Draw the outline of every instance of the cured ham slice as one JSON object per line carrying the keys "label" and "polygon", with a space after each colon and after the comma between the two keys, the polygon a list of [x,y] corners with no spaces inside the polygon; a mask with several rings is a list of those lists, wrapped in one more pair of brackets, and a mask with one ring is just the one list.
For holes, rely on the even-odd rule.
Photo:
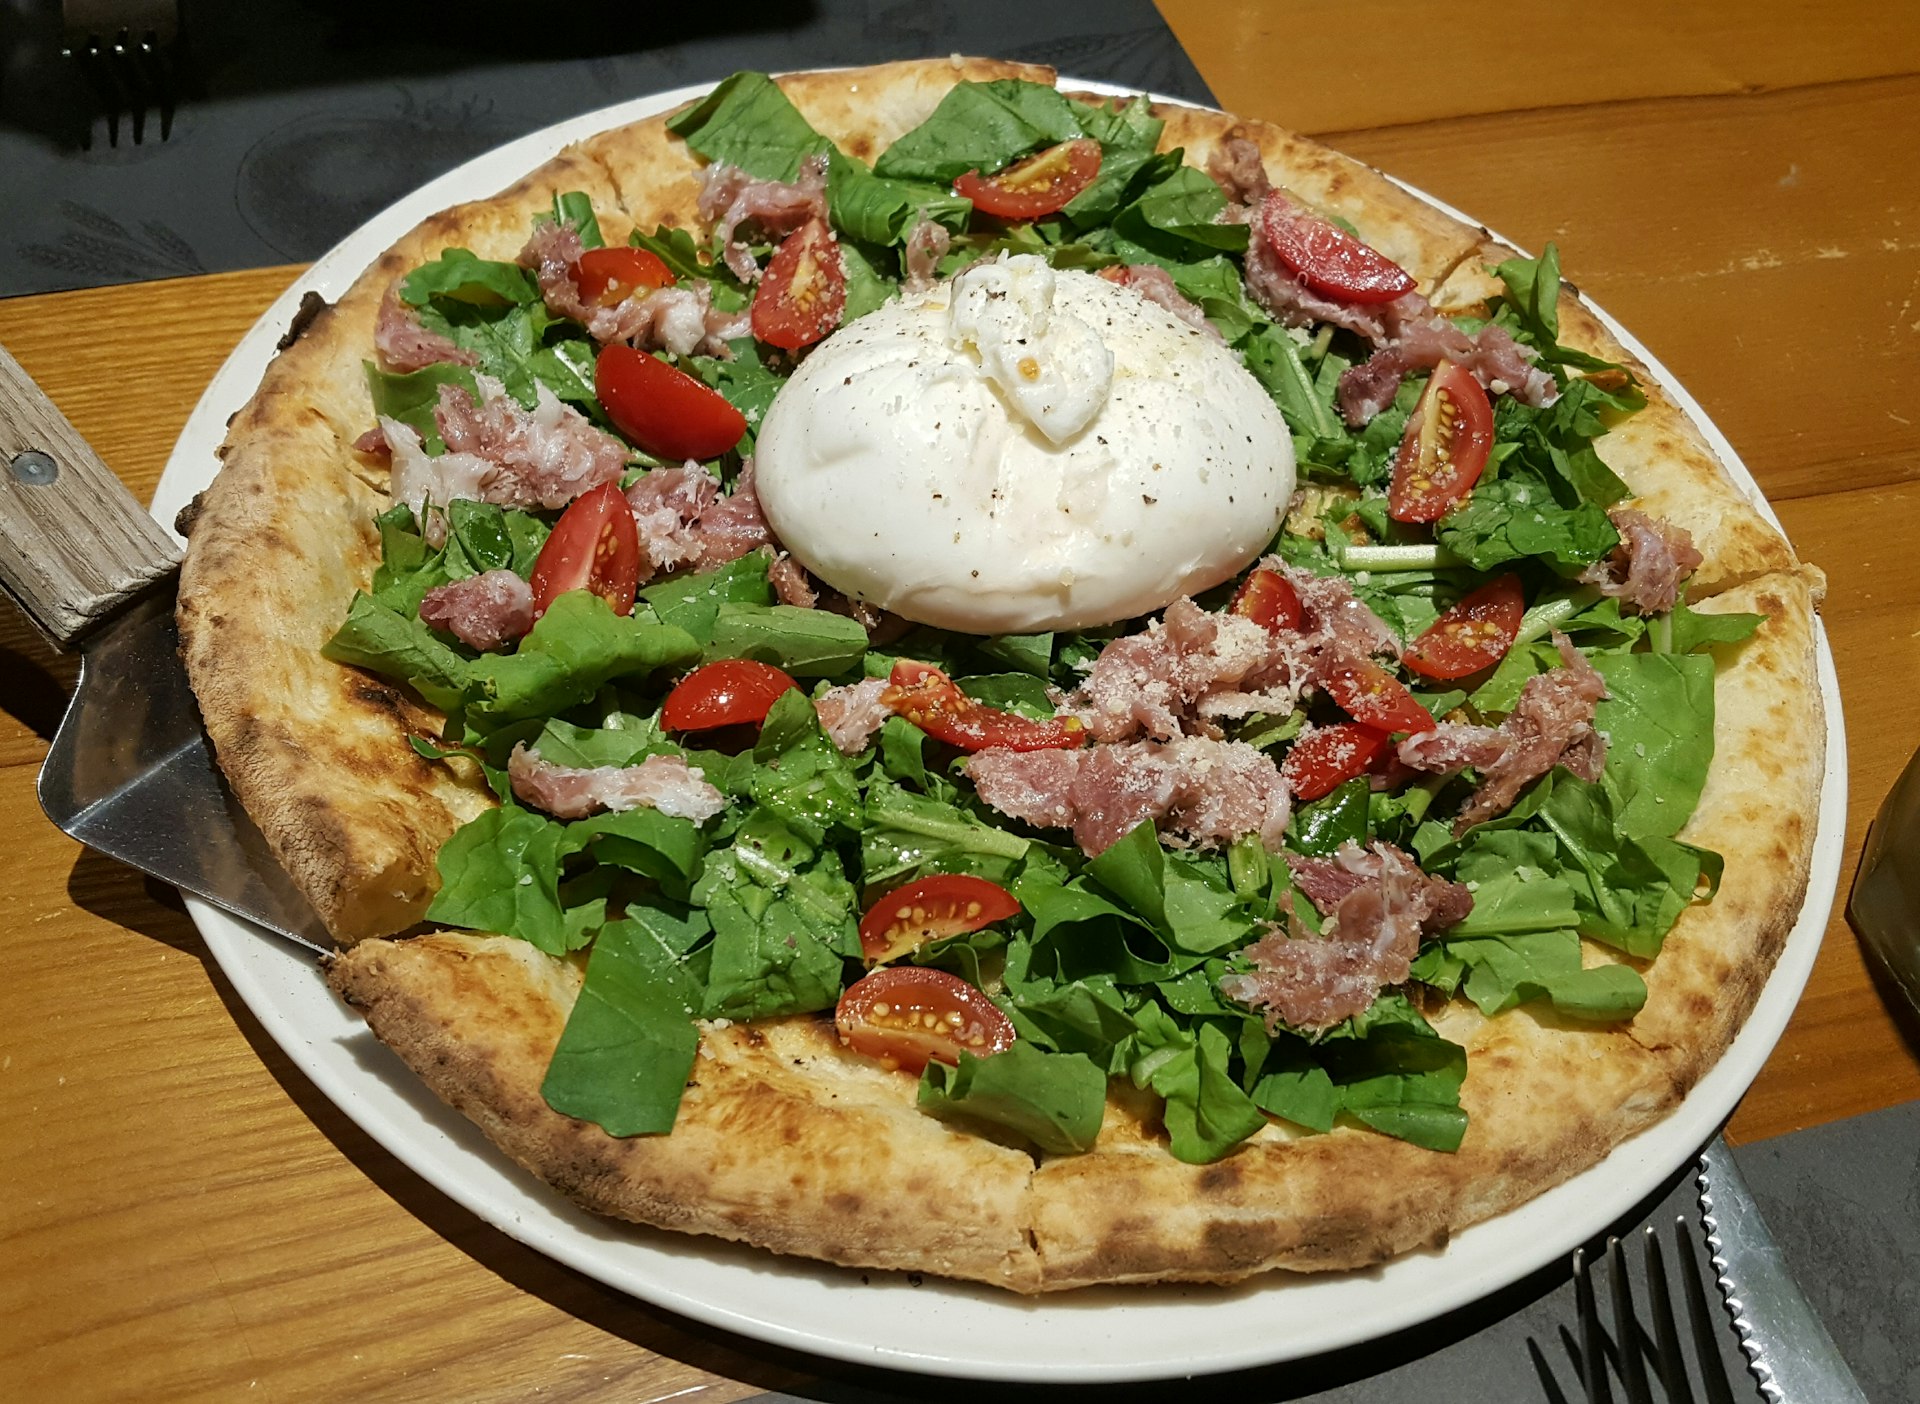
{"label": "cured ham slice", "polygon": [[1098,742],[1121,742],[1143,735],[1163,742],[1188,734],[1217,737],[1219,721],[1259,713],[1286,713],[1328,664],[1371,654],[1398,655],[1397,636],[1353,593],[1347,581],[1293,568],[1277,556],[1264,559],[1259,566],[1282,574],[1293,586],[1302,603],[1301,629],[1274,634],[1244,616],[1205,612],[1189,599],[1177,600],[1143,632],[1108,643],[1068,705]]}
{"label": "cured ham slice", "polygon": [[1106,280],[1134,290],[1146,300],[1168,310],[1185,324],[1205,333],[1215,340],[1224,342],[1225,338],[1207,317],[1201,307],[1181,293],[1167,270],[1157,265],[1142,264],[1110,267],[1100,271],[1099,276]]}
{"label": "cured ham slice", "polygon": [[1069,828],[1083,852],[1095,857],[1144,820],[1200,845],[1216,845],[1255,832],[1269,850],[1280,847],[1290,813],[1290,798],[1284,781],[1268,755],[1242,743],[1185,737],[1169,744],[1140,742],[1021,752],[998,749],[985,750],[970,758],[965,770],[985,802],[1005,815],[1042,827]]}
{"label": "cured ham slice", "polygon": [[547,762],[534,750],[519,742],[509,756],[508,775],[515,797],[560,819],[578,819],[603,810],[625,811],[646,805],[668,815],[700,823],[724,810],[726,798],[681,756],[651,755],[634,766],[585,768],[567,767]]}
{"label": "cured ham slice", "polygon": [[804,568],[792,556],[782,553],[770,566],[768,572],[769,582],[778,600],[782,603],[801,608],[814,608],[820,602],[815,583]]}
{"label": "cured ham slice", "polygon": [[492,652],[528,633],[534,621],[532,588],[527,581],[510,569],[495,569],[428,590],[419,607],[419,617],[431,627],[449,632],[468,646],[482,652]]}
{"label": "cured ham slice", "polygon": [[415,430],[387,417],[380,422],[393,457],[391,489],[394,500],[407,502],[419,514],[428,499],[439,505],[463,497],[512,507],[558,509],[586,490],[621,476],[629,452],[621,441],[593,426],[585,417],[540,385],[534,409],[526,410],[492,377],[476,374],[483,398],[478,404],[460,386],[442,385],[434,415],[448,452],[428,457]]}
{"label": "cured ham slice", "polygon": [[732,495],[722,495],[718,482],[699,464],[690,460],[679,468],[655,468],[636,481],[625,496],[635,517],[643,559],[641,575],[643,582],[659,572],[683,568],[701,570],[715,568],[774,542],[754,491],[752,461],[744,463]]}
{"label": "cured ham slice", "polygon": [[1607,514],[1622,538],[1620,544],[1604,559],[1588,567],[1579,578],[1598,587],[1603,594],[1618,598],[1624,606],[1643,615],[1670,611],[1678,601],[1681,581],[1699,567],[1704,559],[1688,531],[1634,509],[1616,505]]}
{"label": "cured ham slice", "polygon": [[1207,174],[1221,187],[1231,203],[1257,207],[1265,198],[1271,188],[1258,144],[1244,136],[1234,135],[1226,138],[1207,157]]}
{"label": "cured ham slice", "polygon": [[1402,763],[1419,770],[1444,773],[1470,765],[1481,774],[1481,784],[1469,798],[1453,828],[1456,836],[1477,823],[1506,812],[1527,784],[1560,764],[1584,780],[1597,781],[1605,764],[1606,740],[1592,725],[1596,704],[1607,695],[1603,677],[1562,634],[1553,635],[1564,664],[1527,681],[1512,711],[1498,728],[1448,723],[1402,741],[1397,750]]}
{"label": "cured ham slice", "polygon": [[1431,370],[1445,360],[1463,366],[1492,394],[1506,393],[1526,404],[1537,407],[1551,403],[1558,395],[1558,386],[1550,374],[1533,363],[1534,352],[1517,342],[1504,328],[1490,323],[1472,336],[1432,310],[1416,293],[1391,305],[1385,335],[1371,359],[1342,373],[1335,396],[1343,418],[1354,428],[1365,424],[1392,403],[1404,377],[1414,370]]}
{"label": "cured ham slice", "polygon": [[700,354],[725,357],[731,354],[726,342],[749,334],[746,312],[727,313],[712,306],[712,285],[703,279],[688,279],[670,287],[640,291],[612,305],[591,304],[582,297],[574,268],[585,248],[575,228],[548,222],[538,225],[518,256],[518,263],[533,271],[549,310],[582,324],[597,342],[626,341],[644,350],[665,350],[677,355]]}
{"label": "cured ham slice", "polygon": [[1406,981],[1422,936],[1452,927],[1472,911],[1472,895],[1463,885],[1423,873],[1408,853],[1381,842],[1364,849],[1349,841],[1329,859],[1286,855],[1296,883],[1327,919],[1318,938],[1292,918],[1287,932],[1274,925],[1246,952],[1254,970],[1221,977],[1221,992],[1265,1014],[1270,1030],[1280,1022],[1308,1031],[1326,1029],[1370,1007],[1382,988]]}
{"label": "cured ham slice", "polygon": [[832,688],[815,700],[814,705],[822,727],[832,742],[843,754],[854,755],[864,750],[871,736],[879,730],[895,712],[880,700],[889,685],[888,678],[871,678],[858,683]]}
{"label": "cured ham slice", "polygon": [[413,372],[434,364],[451,363],[470,366],[478,364],[478,357],[443,335],[425,330],[411,310],[398,298],[397,285],[388,289],[379,306],[374,329],[375,350],[382,364],[389,370],[402,373]]}
{"label": "cured ham slice", "polygon": [[826,220],[826,156],[806,157],[794,182],[759,180],[729,163],[715,163],[704,170],[698,201],[698,213],[711,227],[716,241],[724,245],[723,262],[743,282],[756,282],[761,272],[746,242],[736,237],[737,229],[750,222],[763,233],[776,239],[800,228],[812,219]]}
{"label": "cured ham slice", "polygon": [[902,287],[905,292],[921,292],[931,288],[938,283],[938,263],[951,248],[951,234],[945,227],[930,219],[923,212],[917,215],[904,240],[904,266],[906,277]]}

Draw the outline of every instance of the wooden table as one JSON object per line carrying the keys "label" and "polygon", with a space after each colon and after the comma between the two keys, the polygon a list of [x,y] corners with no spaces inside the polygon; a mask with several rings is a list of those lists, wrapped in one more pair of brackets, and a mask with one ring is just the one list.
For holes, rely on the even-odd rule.
{"label": "wooden table", "polygon": [[[1774,502],[1799,550],[1830,574],[1826,619],[1847,704],[1851,797],[1843,884],[1850,881],[1867,824],[1914,745],[1920,643],[1920,145],[1920,11],[1910,6],[1744,0],[1618,18],[1592,8],[1536,6],[1484,16],[1445,4],[1162,0],[1164,11],[1225,108],[1288,123],[1411,181],[1531,248],[1557,240],[1569,273],[1644,339],[1713,414]],[[23,1399],[737,1399],[807,1379],[801,1362],[669,1319],[525,1250],[426,1187],[326,1102],[268,1039],[211,962],[175,895],[71,843],[40,817],[32,781],[74,675],[10,610],[0,613],[0,831],[7,925],[0,952],[0,1374],[0,1393]],[[298,269],[280,268],[0,302],[0,337],[135,490],[150,493],[188,410],[231,346]],[[1854,937],[1837,911],[1804,1000],[1730,1128],[1739,1142],[1920,1097],[1920,1062],[1867,975]]]}

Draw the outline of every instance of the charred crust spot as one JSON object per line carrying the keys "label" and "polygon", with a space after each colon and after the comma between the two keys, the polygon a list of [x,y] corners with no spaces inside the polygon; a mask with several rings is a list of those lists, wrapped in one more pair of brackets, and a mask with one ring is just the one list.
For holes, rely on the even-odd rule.
{"label": "charred crust spot", "polygon": [[204,508],[205,491],[194,494],[190,500],[176,515],[173,525],[175,532],[184,537],[190,537],[195,526]]}
{"label": "charred crust spot", "polygon": [[1203,1194],[1226,1195],[1240,1186],[1243,1178],[1242,1166],[1239,1160],[1230,1158],[1206,1167],[1199,1176],[1198,1187]]}
{"label": "charred crust spot", "polygon": [[297,342],[330,305],[317,291],[307,290],[302,295],[298,308],[290,321],[286,333],[276,342],[276,349],[280,351],[288,350]]}
{"label": "charred crust spot", "polygon": [[746,1029],[744,1035],[744,1041],[747,1046],[756,1049],[765,1047],[768,1041],[762,1031],[757,1027],[750,1025]]}
{"label": "charred crust spot", "polygon": [[397,689],[360,673],[350,681],[350,695],[357,701],[388,711],[397,713],[401,711],[404,699]]}
{"label": "charred crust spot", "polygon": [[839,1191],[829,1195],[826,1203],[833,1212],[851,1217],[859,1214],[864,1206],[864,1196],[850,1191]]}

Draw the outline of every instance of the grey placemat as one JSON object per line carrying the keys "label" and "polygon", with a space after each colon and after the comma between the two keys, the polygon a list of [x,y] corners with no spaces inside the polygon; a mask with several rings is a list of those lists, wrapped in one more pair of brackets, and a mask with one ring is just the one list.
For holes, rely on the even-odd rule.
{"label": "grey placemat", "polygon": [[188,6],[189,43],[202,69],[204,91],[181,104],[170,141],[108,147],[101,122],[84,151],[72,139],[82,88],[53,51],[58,42],[27,22],[32,0],[0,0],[0,248],[0,296],[313,259],[391,201],[468,158],[563,118],[643,94],[721,77],[737,68],[788,69],[969,53],[1054,64],[1061,71],[1211,103],[1208,90],[1150,0],[972,0],[958,5],[860,0],[652,5],[577,0],[564,8],[475,2],[453,7],[407,1],[213,0]]}
{"label": "grey placemat", "polygon": [[[974,1404],[983,1398],[1053,1404],[1080,1399],[1165,1404],[1307,1400],[1319,1404],[1561,1404],[1586,1399],[1576,1368],[1578,1331],[1574,1296],[1566,1264],[1556,1264],[1479,1303],[1407,1332],[1311,1360],[1189,1381],[1084,1388],[987,1386],[821,1364],[822,1381],[802,1394],[764,1394],[754,1404],[901,1404],[909,1399]],[[1920,1101],[1743,1147],[1735,1155],[1796,1277],[1873,1401],[1920,1401]],[[1636,1240],[1647,1223],[1667,1234],[1676,1215],[1698,1226],[1697,1201],[1690,1164],[1611,1231]],[[1728,1329],[1719,1337],[1741,1404],[1761,1398]],[[1717,1325],[1725,1321],[1717,1290],[1703,1277]],[[1640,1303],[1649,1300],[1636,1271]]]}

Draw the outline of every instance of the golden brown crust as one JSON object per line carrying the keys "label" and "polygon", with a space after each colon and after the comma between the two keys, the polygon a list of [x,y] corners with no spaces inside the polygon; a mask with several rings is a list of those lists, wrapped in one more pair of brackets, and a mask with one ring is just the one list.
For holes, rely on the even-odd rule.
{"label": "golden brown crust", "polygon": [[[1751,643],[1730,649],[1716,687],[1720,757],[1686,838],[1727,854],[1727,880],[1716,903],[1685,912],[1648,975],[1650,1002],[1629,1027],[1589,1028],[1524,1009],[1489,1020],[1456,1002],[1435,1023],[1471,1051],[1463,1099],[1471,1127],[1457,1155],[1437,1155],[1349,1124],[1312,1138],[1271,1126],[1213,1166],[1174,1161],[1150,1097],[1115,1089],[1099,1146],[1083,1157],[1046,1157],[949,1127],[916,1110],[913,1081],[844,1052],[819,1018],[708,1028],[673,1134],[619,1139],[548,1108],[539,1087],[581,981],[577,966],[506,938],[450,933],[356,945],[332,963],[329,980],[410,1067],[521,1164],[584,1206],[625,1219],[853,1265],[924,1270],[1033,1293],[1099,1282],[1229,1281],[1272,1269],[1347,1269],[1429,1245],[1563,1181],[1666,1112],[1723,1050],[1749,1012],[1804,894],[1823,735],[1811,663],[1814,580],[1734,486],[1672,400],[1649,379],[1649,410],[1603,442],[1602,453],[1650,509],[1690,528],[1709,557],[1696,582],[1705,610],[1763,609],[1771,619]],[[439,718],[397,690],[318,656],[350,593],[371,579],[385,468],[350,449],[372,417],[361,371],[380,298],[394,278],[453,243],[509,259],[557,190],[588,190],[611,240],[634,224],[694,224],[700,162],[654,118],[592,137],[496,198],[435,215],[390,250],[270,368],[257,396],[235,420],[181,580],[182,645],[220,757],[240,796],[344,945],[413,925],[432,893],[432,855],[453,827],[491,802],[474,777],[417,759],[404,741]],[[1482,266],[1509,253],[1409,196],[1376,171],[1274,127],[1167,105],[1164,148],[1183,147],[1197,166],[1230,135],[1254,140],[1274,181],[1353,224],[1452,312],[1481,305],[1494,286]],[[959,79],[1053,76],[1033,67],[962,59],[785,77],[780,84],[814,126],[865,160],[921,120]],[[1564,338],[1614,360],[1624,355],[1567,289],[1561,300]]]}
{"label": "golden brown crust", "polygon": [[[1617,422],[1595,445],[1600,457],[1633,491],[1637,508],[1688,530],[1705,559],[1688,584],[1689,596],[1698,600],[1761,575],[1793,569],[1799,564],[1790,546],[1734,481],[1694,423],[1640,359],[1629,353],[1585,304],[1571,285],[1563,283],[1558,301],[1561,343],[1629,368],[1648,396],[1645,408]],[[1505,290],[1490,267],[1522,255],[1508,246],[1488,238],[1455,268],[1432,297],[1437,308],[1448,314],[1484,311],[1487,300]]]}

